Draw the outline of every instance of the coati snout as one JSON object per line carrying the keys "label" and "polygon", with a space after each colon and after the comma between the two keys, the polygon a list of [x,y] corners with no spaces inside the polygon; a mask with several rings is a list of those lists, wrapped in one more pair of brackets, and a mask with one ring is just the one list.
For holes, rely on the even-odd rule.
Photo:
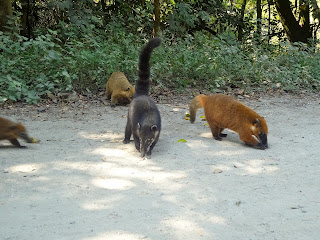
{"label": "coati snout", "polygon": [[253,126],[252,128],[253,134],[252,136],[256,139],[258,143],[255,145],[253,146],[256,148],[264,150],[264,149],[268,148],[267,135],[264,131],[263,133],[263,128],[261,123],[259,119],[257,117],[253,122]]}
{"label": "coati snout", "polygon": [[155,125],[151,126],[146,126],[140,127],[142,126],[138,123],[139,142],[140,146],[137,147],[137,150],[141,153],[141,157],[145,157],[147,155],[148,159],[151,155],[151,151],[156,143],[157,139],[158,140],[160,132],[159,131],[157,126]]}

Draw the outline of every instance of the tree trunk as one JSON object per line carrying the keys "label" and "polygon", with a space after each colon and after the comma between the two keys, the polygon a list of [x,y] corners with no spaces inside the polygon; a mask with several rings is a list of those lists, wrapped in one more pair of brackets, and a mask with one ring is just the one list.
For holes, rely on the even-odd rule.
{"label": "tree trunk", "polygon": [[238,40],[241,41],[242,41],[243,37],[243,24],[244,26],[243,22],[245,11],[247,0],[243,0],[241,10],[240,18],[238,26]]}
{"label": "tree trunk", "polygon": [[262,19],[262,15],[261,0],[256,0],[256,4],[257,18],[257,27],[256,32],[258,40],[259,41],[260,41],[261,33]]}
{"label": "tree trunk", "polygon": [[21,35],[27,37],[29,40],[31,37],[32,30],[32,26],[30,22],[31,15],[30,17],[31,9],[31,5],[30,0],[21,0],[22,10],[21,22],[22,28]]}
{"label": "tree trunk", "polygon": [[[302,26],[300,26],[293,13],[292,13],[289,0],[275,0],[275,5],[284,29],[288,38],[291,43],[298,42],[308,43],[308,39],[312,37],[310,29],[309,19],[308,18],[308,22],[304,22]],[[308,10],[309,12],[309,8],[307,8]]]}
{"label": "tree trunk", "polygon": [[270,42],[271,28],[271,4],[270,0],[268,0],[268,43]]}
{"label": "tree trunk", "polygon": [[0,7],[1,5],[0,12],[0,31],[4,31],[2,32],[8,31],[5,27],[7,24],[7,20],[8,20],[7,16],[12,16],[12,5],[11,0],[0,0]]}
{"label": "tree trunk", "polygon": [[158,0],[154,0],[154,18],[153,33],[153,37],[156,37],[160,27],[160,1]]}
{"label": "tree trunk", "polygon": [[317,0],[310,0],[310,4],[312,8],[312,14],[313,18],[318,20],[318,25],[313,27],[313,32],[312,34],[315,41],[317,34],[317,32],[320,26],[319,21],[320,23],[320,9],[317,3]]}

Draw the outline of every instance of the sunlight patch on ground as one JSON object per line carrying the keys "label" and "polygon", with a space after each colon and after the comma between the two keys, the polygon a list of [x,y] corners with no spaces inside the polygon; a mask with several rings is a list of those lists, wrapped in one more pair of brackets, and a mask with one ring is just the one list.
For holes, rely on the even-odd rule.
{"label": "sunlight patch on ground", "polygon": [[249,160],[242,163],[238,163],[240,162],[235,163],[234,165],[246,171],[246,174],[257,175],[257,174],[266,173],[273,173],[279,170],[279,169],[280,168],[273,164],[270,164],[268,165],[267,161],[263,160]]}
{"label": "sunlight patch on ground", "polygon": [[[178,182],[178,180],[187,177],[186,173],[179,171],[172,172],[160,171],[154,171],[147,168],[148,167],[142,169],[136,168],[117,168],[105,169],[104,175],[109,176],[113,179],[121,179],[118,184],[121,184],[117,187],[116,182],[110,181],[112,182],[106,181],[96,181],[95,184],[97,184],[101,187],[111,189],[127,190],[129,188],[136,185],[126,185],[128,182],[140,180],[154,185],[158,188],[161,188],[163,192],[169,189],[166,187],[170,185],[170,192],[175,192],[180,190],[186,186]],[[110,184],[115,184],[114,186]]]}
{"label": "sunlight patch on ground", "polygon": [[123,196],[121,195],[111,195],[113,196],[109,196],[108,199],[102,200],[95,200],[94,202],[90,202],[82,205],[83,208],[87,210],[94,211],[96,210],[111,209],[114,207],[114,204],[123,200]]}
{"label": "sunlight patch on ground", "polygon": [[[242,155],[247,153],[247,149],[246,148],[240,149],[242,148],[235,146],[239,144],[228,140],[222,141],[217,141],[212,138],[212,142],[208,142],[204,137],[203,141],[201,140],[190,140],[186,139],[188,147],[199,151],[210,151],[211,154],[215,156],[233,156]],[[221,147],[225,150],[221,150],[217,147]]]}
{"label": "sunlight patch on ground", "polygon": [[226,165],[220,164],[215,164],[217,165],[213,165],[211,166],[213,174],[214,173],[219,173],[223,171],[223,172],[227,171],[232,170],[232,168]]}
{"label": "sunlight patch on ground", "polygon": [[171,218],[173,219],[168,219],[163,221],[162,224],[174,229],[174,232],[176,236],[187,236],[191,237],[188,239],[199,239],[197,238],[203,236],[207,235],[206,231],[202,228],[197,225],[196,223],[186,219],[176,218]]}
{"label": "sunlight patch on ground", "polygon": [[210,222],[210,223],[214,224],[225,225],[227,224],[226,219],[220,216],[211,216],[209,217],[204,219],[204,221]]}
{"label": "sunlight patch on ground", "polygon": [[211,134],[210,129],[208,129],[209,131],[208,132],[204,132],[199,134],[200,137],[209,138],[214,138],[212,136],[212,132]]}
{"label": "sunlight patch on ground", "polygon": [[178,179],[185,178],[187,177],[184,171],[176,171],[172,173],[163,171],[157,171],[146,169],[140,170],[136,168],[115,168],[113,169],[109,169],[108,174],[112,175],[113,176],[124,177],[137,178],[147,180],[147,179],[151,179],[155,181],[156,182],[162,182],[169,179],[171,180],[174,179]]}
{"label": "sunlight patch on ground", "polygon": [[122,139],[123,137],[123,133],[122,135],[110,132],[105,133],[93,134],[86,132],[78,132],[78,135],[84,138],[94,140],[99,140],[116,139]]}
{"label": "sunlight patch on ground", "polygon": [[166,195],[162,196],[162,199],[166,201],[171,203],[178,204],[179,202],[179,200],[178,200],[176,195]]}
{"label": "sunlight patch on ground", "polygon": [[121,179],[113,178],[106,179],[102,178],[96,178],[92,180],[92,184],[97,187],[106,189],[115,190],[127,190],[135,186],[135,184],[131,181]]}
{"label": "sunlight patch on ground", "polygon": [[14,172],[16,172],[29,173],[38,171],[41,167],[41,165],[39,164],[22,164],[20,165],[14,166],[9,168],[9,171]]}
{"label": "sunlight patch on ground", "polygon": [[[229,148],[228,150],[216,151],[215,155],[220,156],[229,156],[242,155],[246,154],[247,151],[246,150],[242,150],[236,149],[236,151],[231,151]],[[230,142],[228,143],[225,144],[227,145],[234,146],[234,144]]]}
{"label": "sunlight patch on ground", "polygon": [[175,107],[171,109],[175,112],[185,111],[187,110],[177,107]]}
{"label": "sunlight patch on ground", "polygon": [[128,233],[120,230],[118,231],[113,231],[109,233],[99,233],[99,236],[95,236],[86,238],[82,238],[82,240],[136,240],[147,239],[147,237],[146,236],[130,233]]}
{"label": "sunlight patch on ground", "polygon": [[112,157],[123,157],[128,156],[128,153],[121,149],[109,148],[103,147],[102,147],[94,149],[91,153],[93,154],[97,154],[102,156],[111,158]]}

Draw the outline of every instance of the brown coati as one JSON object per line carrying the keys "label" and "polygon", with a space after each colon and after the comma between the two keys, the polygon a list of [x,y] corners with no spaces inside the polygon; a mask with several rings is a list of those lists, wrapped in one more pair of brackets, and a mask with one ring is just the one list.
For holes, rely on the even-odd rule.
{"label": "brown coati", "polygon": [[135,86],[135,94],[132,101],[129,106],[127,123],[125,130],[125,137],[123,141],[126,144],[130,142],[131,135],[133,135],[136,149],[141,153],[141,157],[145,156],[150,157],[153,149],[159,138],[161,127],[161,120],[160,113],[154,101],[149,96],[150,59],[153,49],[157,47],[161,44],[161,38],[152,38],[143,48],[139,57],[139,70],[138,79]]}
{"label": "brown coati", "polygon": [[222,140],[221,137],[225,137],[228,135],[221,132],[226,128],[230,129],[238,133],[241,140],[247,144],[256,148],[263,149],[269,148],[268,147],[267,139],[268,129],[265,119],[248,107],[235,99],[233,97],[221,94],[215,94],[208,96],[200,94],[191,101],[189,107],[191,124],[195,121],[197,109],[203,107],[204,109],[206,119],[210,127],[214,139],[218,140]]}
{"label": "brown coati", "polygon": [[33,141],[28,135],[24,126],[18,123],[15,123],[7,119],[3,118],[0,117],[0,140],[8,140],[15,146],[20,148],[24,148],[25,146],[20,145],[19,141],[16,139],[20,138],[25,140],[26,142],[30,143],[34,142]]}
{"label": "brown coati", "polygon": [[116,104],[121,103],[125,104],[130,103],[135,92],[135,91],[134,87],[130,84],[124,73],[120,72],[114,72],[110,76],[106,85],[106,94],[108,99],[111,99],[111,107],[115,107]]}

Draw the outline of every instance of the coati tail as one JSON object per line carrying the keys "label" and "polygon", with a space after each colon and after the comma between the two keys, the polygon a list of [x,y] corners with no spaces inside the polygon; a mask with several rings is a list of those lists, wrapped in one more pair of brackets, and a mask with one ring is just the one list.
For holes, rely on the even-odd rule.
{"label": "coati tail", "polygon": [[161,45],[161,39],[159,38],[153,38],[144,46],[140,54],[139,59],[139,70],[138,79],[135,86],[136,96],[141,95],[148,95],[149,93],[149,88],[150,68],[150,60],[153,49]]}
{"label": "coati tail", "polygon": [[190,102],[189,106],[190,118],[191,123],[193,123],[195,121],[196,117],[196,113],[198,109],[204,107],[204,106],[207,96],[203,94],[201,94],[197,96]]}

